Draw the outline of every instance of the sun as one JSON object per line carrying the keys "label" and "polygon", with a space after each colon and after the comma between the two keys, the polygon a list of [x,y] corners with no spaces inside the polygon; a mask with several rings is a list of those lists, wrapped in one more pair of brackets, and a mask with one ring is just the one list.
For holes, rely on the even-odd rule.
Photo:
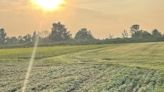
{"label": "sun", "polygon": [[59,8],[64,4],[65,4],[65,0],[31,0],[32,3],[35,7],[43,9],[48,11],[55,10]]}

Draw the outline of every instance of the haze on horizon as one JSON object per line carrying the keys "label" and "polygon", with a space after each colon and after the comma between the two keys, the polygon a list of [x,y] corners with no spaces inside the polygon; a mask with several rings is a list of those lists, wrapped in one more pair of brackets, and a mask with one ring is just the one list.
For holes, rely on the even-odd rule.
{"label": "haze on horizon", "polygon": [[0,0],[0,26],[4,28],[6,28],[5,29],[9,36],[12,35],[17,35],[22,34],[31,33],[36,30],[40,30],[39,26],[42,22],[42,26],[41,30],[48,30],[50,31],[53,22],[61,21],[62,23],[66,25],[69,31],[74,34],[81,28],[85,27],[91,30],[94,36],[100,38],[104,38],[109,36],[109,34],[112,34],[116,36],[120,36],[122,31],[125,29],[125,30],[129,30],[129,27],[134,24],[140,24],[143,29],[150,31],[156,28],[160,30],[160,31],[164,33],[164,25],[163,27],[164,21],[164,0],[103,0],[99,1],[93,0],[66,0],[66,4],[63,9],[56,11],[52,13],[43,14],[36,10],[32,8],[29,2],[31,0]]}

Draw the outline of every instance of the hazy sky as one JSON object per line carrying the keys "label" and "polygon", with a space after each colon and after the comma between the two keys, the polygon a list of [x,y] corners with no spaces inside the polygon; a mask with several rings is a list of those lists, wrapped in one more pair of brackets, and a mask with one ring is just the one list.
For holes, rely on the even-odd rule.
{"label": "hazy sky", "polygon": [[[53,22],[60,21],[67,26],[67,27],[73,34],[77,32],[80,28],[85,27],[91,30],[95,37],[101,38],[108,37],[109,34],[112,34],[119,37],[124,29],[129,30],[129,27],[133,24],[140,24],[143,29],[151,31],[152,29],[157,28],[162,32],[164,33],[164,0],[66,0],[67,4],[66,4],[64,9],[56,11],[52,13],[43,14],[32,7],[31,6],[29,2],[31,0],[0,0],[0,26],[5,28],[9,36],[10,35],[17,35],[21,34],[30,33],[35,30],[50,30],[52,26],[51,25]],[[39,26],[41,25],[42,27]]]}

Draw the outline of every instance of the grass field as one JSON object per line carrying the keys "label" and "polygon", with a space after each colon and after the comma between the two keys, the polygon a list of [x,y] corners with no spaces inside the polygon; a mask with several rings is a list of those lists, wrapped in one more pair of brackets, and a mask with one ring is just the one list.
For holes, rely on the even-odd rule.
{"label": "grass field", "polygon": [[[71,46],[65,46],[43,47],[39,47],[37,51],[36,59],[34,64],[27,89],[27,92],[164,92],[164,43],[134,43],[132,44],[121,44],[99,45],[93,45]],[[31,54],[33,48],[15,48],[11,49],[0,49],[0,92],[21,92],[21,88],[24,80]]]}

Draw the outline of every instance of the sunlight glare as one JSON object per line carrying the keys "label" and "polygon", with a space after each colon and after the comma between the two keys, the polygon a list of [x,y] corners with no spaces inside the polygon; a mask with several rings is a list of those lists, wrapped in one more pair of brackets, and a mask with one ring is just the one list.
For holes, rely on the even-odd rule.
{"label": "sunlight glare", "polygon": [[35,7],[43,9],[47,11],[55,10],[60,8],[61,6],[65,4],[65,0],[31,0],[32,3]]}

